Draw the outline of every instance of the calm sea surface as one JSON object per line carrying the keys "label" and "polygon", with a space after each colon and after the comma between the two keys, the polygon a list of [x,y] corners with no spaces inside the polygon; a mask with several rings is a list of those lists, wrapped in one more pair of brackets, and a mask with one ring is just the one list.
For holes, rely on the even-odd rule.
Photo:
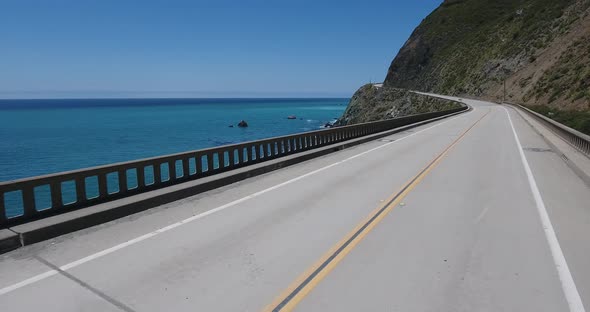
{"label": "calm sea surface", "polygon": [[[319,129],[324,124],[340,116],[345,109],[348,99],[99,99],[69,100],[0,100],[0,182],[26,177],[179,152]],[[237,123],[243,119],[249,123],[249,128],[238,128]],[[287,120],[288,115],[297,115],[297,120]]]}
{"label": "calm sea surface", "polygon": [[[52,100],[0,100],[0,181],[4,181],[81,168],[240,142],[319,129],[322,125],[340,116],[349,100],[343,99],[120,99]],[[248,122],[249,128],[238,128],[237,123],[242,119]],[[9,216],[18,214],[20,209],[7,207]],[[288,115],[297,115],[297,120],[287,120]]]}

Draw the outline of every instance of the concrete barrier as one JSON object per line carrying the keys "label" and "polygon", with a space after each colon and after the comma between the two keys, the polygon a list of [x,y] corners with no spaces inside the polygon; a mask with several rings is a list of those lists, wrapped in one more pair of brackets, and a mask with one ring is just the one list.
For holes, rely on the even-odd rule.
{"label": "concrete barrier", "polygon": [[[383,121],[335,128],[219,147],[117,164],[73,171],[9,182],[0,184],[0,202],[4,202],[2,195],[7,192],[21,189],[25,207],[23,215],[10,218],[6,214],[4,205],[0,207],[2,225],[15,234],[6,236],[6,244],[26,245],[99,224],[236,182],[369,141],[466,111],[469,107],[465,106],[461,108],[440,112],[416,115]],[[171,167],[179,162],[183,175],[172,174],[167,182],[155,177],[153,185],[146,185],[144,176],[144,183],[139,182],[136,189],[128,189],[124,183],[120,183],[120,193],[109,194],[106,190],[106,174],[114,172],[124,175],[118,179],[126,182],[125,175],[126,170],[151,166],[156,167],[163,164]],[[52,202],[57,206],[41,211],[35,210],[33,188],[43,184],[49,184],[52,194]],[[60,184],[68,180],[76,182],[76,187],[78,202],[70,204],[61,203]],[[98,175],[100,196],[92,199],[86,198],[83,185],[85,178]],[[191,158],[209,160],[201,168],[197,167],[191,174],[188,163]],[[212,165],[215,155],[221,159],[217,168]],[[246,152],[251,153],[251,158],[247,158]],[[54,189],[58,195],[53,199]]]}
{"label": "concrete barrier", "polygon": [[576,149],[586,156],[590,158],[590,136],[587,135],[576,130],[566,126],[543,115],[536,112],[522,105],[513,103],[506,102],[505,104],[508,104],[519,108],[524,111],[547,127],[551,131],[555,134],[563,139]]}

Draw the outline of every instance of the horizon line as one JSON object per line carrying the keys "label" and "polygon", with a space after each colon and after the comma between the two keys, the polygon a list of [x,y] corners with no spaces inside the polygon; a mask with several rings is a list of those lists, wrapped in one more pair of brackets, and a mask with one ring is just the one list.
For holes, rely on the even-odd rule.
{"label": "horizon line", "polygon": [[200,99],[204,100],[227,99],[245,100],[250,99],[270,99],[268,100],[277,99],[323,99],[350,99],[350,96],[294,96],[272,97],[273,96],[266,97],[262,96],[260,97],[66,97],[62,98],[56,97],[23,98],[4,98],[0,97],[0,101],[16,101],[23,100],[21,101],[34,100],[131,100],[135,99],[139,100],[162,99]]}
{"label": "horizon line", "polygon": [[202,98],[206,99],[225,98],[236,98],[240,99],[255,98],[341,98],[351,98],[354,92],[304,91],[299,92],[293,91],[261,92],[253,91],[171,91],[95,91],[85,90],[83,91],[0,91],[0,100],[22,100],[61,99],[137,99],[160,98],[164,99],[191,98]]}

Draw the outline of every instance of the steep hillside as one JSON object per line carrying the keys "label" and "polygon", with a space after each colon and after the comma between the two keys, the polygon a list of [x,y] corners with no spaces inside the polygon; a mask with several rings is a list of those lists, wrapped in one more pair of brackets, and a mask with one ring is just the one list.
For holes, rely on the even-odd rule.
{"label": "steep hillside", "polygon": [[503,82],[506,78],[508,100],[534,105],[546,105],[551,108],[585,110],[590,109],[590,0],[446,0],[418,26],[393,61],[384,82],[385,86],[459,95],[469,95],[500,99],[503,95]]}

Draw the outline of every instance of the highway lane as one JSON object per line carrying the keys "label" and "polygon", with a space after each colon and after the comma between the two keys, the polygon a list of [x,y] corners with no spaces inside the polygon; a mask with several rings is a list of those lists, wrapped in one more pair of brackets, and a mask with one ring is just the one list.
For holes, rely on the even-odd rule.
{"label": "highway lane", "polygon": [[[568,305],[534,200],[505,109],[492,103],[470,101],[475,111],[349,149],[104,225],[17,250],[0,257],[0,311],[111,311],[159,311],[163,310],[252,311],[275,307],[297,282],[356,227],[430,164],[430,168],[358,243],[316,283],[306,289],[306,295],[290,303],[300,310],[489,311],[569,311]],[[590,255],[587,245],[590,195],[587,187],[552,152],[534,152],[533,146],[543,148],[543,141],[513,112],[512,118],[540,190],[582,300],[589,301],[590,275],[587,266]]]}
{"label": "highway lane", "polygon": [[428,177],[407,196],[404,207],[396,207],[354,251],[339,264],[329,276],[312,291],[299,307],[303,311],[336,311],[340,310],[397,311],[569,311],[533,200],[528,191],[527,179],[514,143],[511,139],[511,132],[505,113],[500,109],[495,109],[493,114],[483,121]]}

